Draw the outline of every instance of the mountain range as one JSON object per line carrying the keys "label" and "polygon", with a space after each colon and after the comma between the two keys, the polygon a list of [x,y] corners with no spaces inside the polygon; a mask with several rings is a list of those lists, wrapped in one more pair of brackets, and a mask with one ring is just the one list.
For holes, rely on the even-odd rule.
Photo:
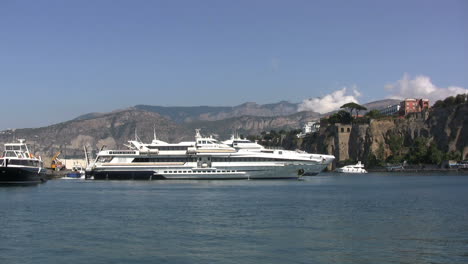
{"label": "mountain range", "polygon": [[[167,118],[177,123],[184,123],[194,121],[215,121],[242,116],[284,116],[296,113],[298,108],[298,104],[291,103],[284,101],[278,103],[261,105],[253,102],[249,102],[236,106],[231,107],[221,106],[194,106],[182,107],[176,106],[172,107],[143,105],[137,105],[128,109],[147,111],[158,113]],[[90,113],[77,117],[75,120],[89,119],[99,117],[103,113]]]}

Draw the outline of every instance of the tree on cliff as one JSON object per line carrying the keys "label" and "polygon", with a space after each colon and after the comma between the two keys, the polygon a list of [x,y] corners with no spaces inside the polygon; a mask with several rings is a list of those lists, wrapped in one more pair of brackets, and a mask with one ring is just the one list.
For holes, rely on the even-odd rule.
{"label": "tree on cliff", "polygon": [[457,104],[457,105],[466,103],[468,99],[468,94],[458,94],[457,96],[456,94],[455,100],[455,104]]}
{"label": "tree on cliff", "polygon": [[328,122],[332,124],[337,123],[347,124],[351,123],[352,119],[352,117],[350,113],[346,111],[342,110],[340,110],[340,111],[332,115],[328,118]]}
{"label": "tree on cliff", "polygon": [[455,96],[450,96],[446,98],[443,100],[439,100],[434,103],[433,107],[436,108],[448,107],[456,105],[467,104],[468,104],[468,94],[459,94]]}
{"label": "tree on cliff", "polygon": [[427,163],[426,160],[428,149],[428,139],[424,137],[416,137],[412,145],[408,154],[407,155],[407,159],[410,163],[415,164]]}
{"label": "tree on cliff", "polygon": [[392,153],[392,154],[389,158],[388,156],[388,161],[392,163],[397,163],[402,162],[403,158],[402,152],[404,147],[404,137],[394,133],[390,133],[386,141]]}
{"label": "tree on cliff", "polygon": [[359,111],[363,111],[367,110],[367,108],[363,106],[353,102],[349,102],[351,103],[347,103],[341,106],[340,109],[347,109],[351,115],[352,116],[353,111],[355,111],[357,116],[359,115]]}
{"label": "tree on cliff", "polygon": [[445,157],[444,153],[438,149],[436,144],[433,142],[432,142],[429,147],[427,155],[427,161],[433,164],[441,164]]}
{"label": "tree on cliff", "polygon": [[375,110],[375,109],[370,111],[364,116],[367,116],[369,118],[375,119],[379,118],[383,116],[381,112],[379,110]]}

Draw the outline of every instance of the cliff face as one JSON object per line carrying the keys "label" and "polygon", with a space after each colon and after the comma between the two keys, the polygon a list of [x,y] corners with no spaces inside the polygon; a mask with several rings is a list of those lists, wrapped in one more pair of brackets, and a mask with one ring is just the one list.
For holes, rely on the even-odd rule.
{"label": "cliff face", "polygon": [[[435,108],[429,113],[410,116],[406,118],[373,120],[366,124],[359,124],[347,125],[337,124],[323,127],[320,132],[311,139],[304,141],[301,147],[307,151],[327,153],[335,155],[338,161],[342,161],[350,159],[355,161],[360,160],[367,163],[372,155],[382,160],[386,159],[392,155],[406,153],[418,137],[422,137],[426,138],[428,144],[435,143],[440,150],[446,153],[451,152],[459,152],[464,159],[468,158],[468,104],[445,108]],[[402,146],[401,153],[394,153],[396,140],[401,139]],[[348,127],[352,128],[348,132]]]}
{"label": "cliff face", "polygon": [[428,124],[430,128],[430,132],[434,137],[435,141],[440,149],[446,152],[455,151],[459,151],[465,158],[468,154],[468,104],[463,104],[455,107],[439,108],[434,109],[434,110],[428,121]]}

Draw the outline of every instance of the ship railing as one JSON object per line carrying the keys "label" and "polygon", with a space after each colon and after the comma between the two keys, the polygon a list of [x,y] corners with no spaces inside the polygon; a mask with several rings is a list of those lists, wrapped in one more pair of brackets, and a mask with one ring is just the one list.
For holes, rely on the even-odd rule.
{"label": "ship railing", "polygon": [[284,148],[282,147],[271,146],[268,146],[264,147],[265,149],[274,150],[284,150]]}

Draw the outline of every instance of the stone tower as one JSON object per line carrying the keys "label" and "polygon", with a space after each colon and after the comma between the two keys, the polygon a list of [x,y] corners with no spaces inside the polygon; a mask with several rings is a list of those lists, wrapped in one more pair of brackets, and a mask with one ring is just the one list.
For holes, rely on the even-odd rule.
{"label": "stone tower", "polygon": [[338,123],[334,125],[336,129],[335,144],[336,145],[335,152],[336,161],[341,161],[349,159],[349,142],[351,131],[352,125],[350,124],[344,124]]}

